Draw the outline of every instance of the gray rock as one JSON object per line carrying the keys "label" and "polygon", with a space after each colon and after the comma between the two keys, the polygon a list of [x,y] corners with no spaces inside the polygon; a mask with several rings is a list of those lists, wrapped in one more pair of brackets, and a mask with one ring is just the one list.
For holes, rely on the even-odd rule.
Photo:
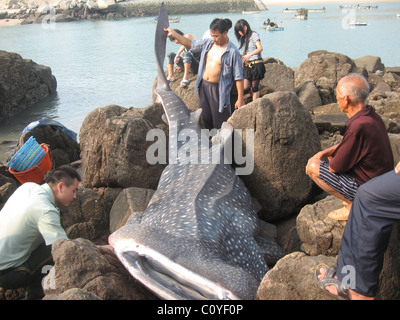
{"label": "gray rock", "polygon": [[266,72],[264,78],[260,82],[260,86],[261,88],[260,93],[262,94],[280,91],[294,91],[294,74],[293,70],[282,63],[277,63],[265,63]]}
{"label": "gray rock", "polygon": [[381,58],[377,56],[374,56],[369,55],[354,59],[354,61],[357,67],[364,68],[370,73],[374,73],[379,70],[384,72],[385,68],[385,67],[383,63],[381,62]]}
{"label": "gray rock", "polygon": [[[147,150],[155,141],[146,141],[147,133],[161,123],[161,105],[153,105],[143,109],[127,109],[116,105],[94,110],[86,116],[81,127],[80,134],[81,157],[84,171],[83,184],[87,187],[118,187],[122,188],[137,187],[155,189],[165,164],[150,164],[146,157]],[[152,124],[146,114],[158,114],[158,124]],[[148,112],[150,108],[153,112]]]}
{"label": "gray rock", "polygon": [[333,196],[329,196],[324,199],[319,201],[314,204],[303,207],[297,217],[296,226],[302,244],[301,248],[306,254],[316,256],[321,254],[330,256],[334,256],[338,254],[345,225],[345,221],[337,221],[328,217],[328,213],[344,206],[341,200]]}
{"label": "gray rock", "polygon": [[[52,247],[52,254],[54,262],[54,280],[55,286],[50,286],[45,289],[46,296],[61,295],[67,296],[67,291],[74,288],[81,289],[87,292],[84,296],[88,297],[88,292],[92,300],[93,295],[105,300],[125,300],[154,299],[153,295],[131,276],[111,250],[102,247],[98,247],[88,240],[81,239],[70,240],[62,239],[55,242]],[[75,290],[75,294],[78,291],[82,293],[80,290]]]}
{"label": "gray rock", "polygon": [[94,189],[86,188],[79,186],[77,194],[77,198],[69,205],[71,206],[61,208],[62,212],[61,217],[61,223],[69,238],[73,239],[78,238],[84,238],[97,243],[106,243],[109,233],[110,235],[109,224],[109,213],[116,198],[121,191],[121,189],[115,188],[102,188]]}
{"label": "gray rock", "polygon": [[[302,106],[294,92],[276,92],[265,96],[237,110],[227,121],[236,129],[254,129],[254,169],[251,174],[241,176],[253,197],[257,199],[263,209],[259,213],[260,218],[267,221],[282,218],[290,215],[301,209],[302,205],[308,200],[311,194],[312,183],[306,174],[304,169],[309,158],[321,149],[318,133],[307,110]],[[243,136],[243,146],[246,140]]]}
{"label": "gray rock", "polygon": [[352,59],[342,54],[321,50],[309,53],[308,57],[309,58],[302,62],[296,75],[296,87],[302,86],[305,82],[314,81],[319,91],[322,104],[327,104],[336,102],[336,97],[335,92],[338,81],[343,77],[352,72],[360,71],[357,67]]}
{"label": "gray rock", "polygon": [[332,300],[334,299],[319,289],[314,279],[314,271],[320,263],[324,263],[330,266],[336,266],[336,258],[323,256],[308,256],[302,252],[294,252],[279,260],[275,266],[270,270],[266,274],[261,282],[255,297],[256,300]]}
{"label": "gray rock", "polygon": [[131,187],[123,190],[118,196],[114,202],[110,212],[110,231],[111,233],[123,226],[131,215],[136,213],[139,214],[144,212],[150,200],[155,191],[141,188]]}
{"label": "gray rock", "polygon": [[304,107],[310,111],[311,111],[315,108],[322,105],[322,101],[321,100],[318,89],[316,86],[314,81],[309,81],[305,83],[297,90],[297,94],[301,103],[302,103]]}
{"label": "gray rock", "polygon": [[23,59],[18,53],[11,53],[0,50],[0,121],[16,114],[38,102],[56,91],[57,84],[56,79],[53,75],[50,68],[36,63],[28,59]]}

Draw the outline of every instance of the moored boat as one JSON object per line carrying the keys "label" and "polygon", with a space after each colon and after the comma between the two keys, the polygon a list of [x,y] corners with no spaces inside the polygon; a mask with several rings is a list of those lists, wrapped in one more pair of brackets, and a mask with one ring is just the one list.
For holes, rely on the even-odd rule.
{"label": "moored boat", "polygon": [[348,25],[353,26],[366,26],[368,25],[367,22],[359,22],[351,21],[353,22],[349,22]]}
{"label": "moored boat", "polygon": [[272,26],[264,25],[264,29],[265,29],[269,31],[284,31],[284,27],[278,26]]}

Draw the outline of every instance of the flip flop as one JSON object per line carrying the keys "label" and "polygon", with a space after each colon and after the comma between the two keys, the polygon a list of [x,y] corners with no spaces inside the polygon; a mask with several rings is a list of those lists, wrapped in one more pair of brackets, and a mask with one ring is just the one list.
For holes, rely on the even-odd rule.
{"label": "flip flop", "polygon": [[[315,280],[320,289],[331,296],[339,300],[347,300],[349,299],[347,289],[342,283],[342,282],[335,278],[336,270],[335,268],[327,266],[326,264],[319,264],[315,270],[314,277],[315,275]],[[336,287],[338,294],[338,295],[333,294],[326,290],[326,287],[332,285]],[[323,278],[321,279],[317,278],[321,275],[320,268],[327,270]]]}
{"label": "flip flop", "polygon": [[350,212],[349,211],[346,207],[342,207],[342,208],[335,210],[329,213],[328,216],[330,218],[339,221],[347,221]]}
{"label": "flip flop", "polygon": [[180,83],[180,87],[185,88],[189,85],[190,81],[191,80],[182,80]]}

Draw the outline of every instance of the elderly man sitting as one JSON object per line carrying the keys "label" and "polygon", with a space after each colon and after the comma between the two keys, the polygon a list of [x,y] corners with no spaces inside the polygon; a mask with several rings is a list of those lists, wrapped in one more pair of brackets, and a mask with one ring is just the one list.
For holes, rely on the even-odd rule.
{"label": "elderly man sitting", "polygon": [[365,105],[369,92],[369,85],[365,78],[358,74],[350,74],[339,81],[336,91],[337,100],[340,108],[349,118],[346,123],[346,130],[341,143],[319,152],[309,159],[306,168],[306,172],[315,183],[325,191],[344,201],[344,207],[329,214],[330,218],[338,220],[347,220],[353,200],[359,186],[373,178],[394,169],[393,156],[386,128],[381,118],[371,106]]}

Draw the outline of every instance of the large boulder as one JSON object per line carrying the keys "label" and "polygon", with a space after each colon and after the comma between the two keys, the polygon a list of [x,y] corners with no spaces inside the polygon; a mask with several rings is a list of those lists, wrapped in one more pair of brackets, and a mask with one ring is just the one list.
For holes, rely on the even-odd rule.
{"label": "large boulder", "polygon": [[357,57],[354,61],[357,67],[364,68],[370,73],[374,73],[379,70],[380,71],[384,71],[385,67],[383,63],[381,62],[381,58],[377,56],[374,56],[369,55],[358,58]]}
{"label": "large boulder", "polygon": [[146,210],[147,206],[151,199],[155,191],[141,188],[131,187],[132,188],[127,188],[122,191],[115,200],[111,209],[110,214],[110,231],[111,233],[115,231],[124,225],[128,219],[132,214],[141,214]]}
{"label": "large boulder", "polygon": [[343,221],[337,221],[328,217],[328,213],[334,210],[341,208],[343,204],[341,200],[333,196],[329,196],[314,204],[310,204],[303,207],[297,217],[296,225],[299,236],[302,242],[301,248],[306,254],[315,256],[320,254],[334,256],[338,254],[344,229],[346,223]]}
{"label": "large boulder", "polygon": [[399,110],[400,100],[400,92],[385,92],[385,96],[377,100],[370,100],[369,104],[373,106],[378,114],[381,116],[385,124],[386,128],[389,133],[400,133],[400,114]]}
{"label": "large boulder", "polygon": [[77,193],[77,198],[69,205],[71,206],[61,208],[62,212],[61,217],[61,223],[69,238],[73,239],[78,238],[84,238],[96,243],[102,244],[107,243],[107,238],[110,233],[109,224],[109,214],[114,202],[121,190],[117,188],[102,188],[94,189],[79,187]]}
{"label": "large boulder", "polygon": [[317,130],[311,119],[309,113],[300,103],[295,92],[276,92],[265,96],[235,111],[228,121],[236,129],[243,129],[244,134],[247,129],[254,130],[254,154],[251,150],[252,146],[247,146],[250,150],[246,151],[245,137],[243,137],[244,154],[252,154],[254,159],[254,169],[251,174],[241,176],[253,197],[257,199],[263,209],[259,213],[261,218],[268,221],[283,218],[299,211],[311,196],[312,182],[305,173],[305,167],[309,158],[320,150],[320,142]]}
{"label": "large boulder", "polygon": [[[54,262],[54,270],[46,277],[53,277],[45,281],[49,285],[45,287],[45,294],[53,299],[58,296],[69,290],[75,288],[80,289],[75,292],[84,293],[84,297],[92,299],[97,298],[109,300],[125,300],[154,299],[155,297],[137,281],[130,275],[110,249],[99,247],[88,240],[80,239],[70,240],[62,239],[55,242],[52,247],[52,254]],[[76,293],[73,299],[78,299]]]}
{"label": "large boulder", "polygon": [[116,188],[139,187],[153,189],[157,187],[159,178],[164,168],[164,164],[150,164],[146,158],[147,149],[155,142],[146,140],[147,135],[150,130],[163,125],[161,117],[163,113],[161,105],[155,104],[143,109],[127,108],[114,105],[96,109],[86,116],[81,127],[80,134],[81,157],[83,165],[83,185],[90,188],[97,187],[111,187]]}
{"label": "large boulder", "polygon": [[322,104],[328,104],[336,101],[335,89],[339,80],[350,73],[357,72],[363,72],[362,69],[358,68],[357,67],[352,59],[345,55],[338,53],[330,52],[323,50],[315,51],[308,54],[308,59],[302,62],[296,75],[296,87],[301,87],[305,82],[314,81],[317,88],[318,88]]}
{"label": "large boulder", "polygon": [[260,94],[263,95],[269,93],[280,91],[294,91],[294,72],[291,68],[287,67],[284,63],[278,60],[271,58],[265,58],[264,61],[266,71],[264,78],[260,82]]}
{"label": "large boulder", "polygon": [[[309,204],[302,209],[297,218],[297,229],[299,237],[302,243],[301,247],[302,253],[297,253],[283,259],[287,260],[277,262],[276,266],[285,266],[279,268],[272,273],[268,272],[264,278],[261,296],[268,300],[273,293],[272,288],[278,285],[278,282],[290,287],[292,292],[297,293],[287,298],[298,299],[307,299],[314,294],[313,291],[316,286],[310,284],[308,291],[304,290],[303,283],[297,282],[303,279],[307,282],[313,274],[313,271],[316,265],[315,261],[322,261],[326,262],[328,258],[332,258],[332,265],[336,263],[346,222],[332,220],[327,216],[330,211],[337,209],[343,206],[342,201],[332,196],[328,196],[318,201],[313,204]],[[399,252],[400,223],[394,225],[388,248],[385,254],[383,268],[380,278],[379,290],[378,294],[383,299],[399,299],[400,277],[400,250]],[[306,266],[311,264],[311,268]]]}
{"label": "large boulder", "polygon": [[335,266],[337,261],[332,257],[321,256],[308,256],[302,252],[294,252],[279,260],[273,268],[267,272],[261,282],[255,297],[256,300],[332,300],[334,299],[320,290],[314,278],[314,270],[320,263]]}
{"label": "large boulder", "polygon": [[308,81],[301,85],[296,91],[300,101],[306,109],[308,109],[312,113],[313,109],[317,107],[322,105],[322,102],[319,93],[318,89],[316,86],[314,81]]}
{"label": "large boulder", "polygon": [[31,106],[56,91],[57,84],[56,79],[52,74],[51,69],[46,66],[40,65],[28,59],[23,59],[18,53],[11,53],[0,50],[0,121],[4,119],[12,116]]}

